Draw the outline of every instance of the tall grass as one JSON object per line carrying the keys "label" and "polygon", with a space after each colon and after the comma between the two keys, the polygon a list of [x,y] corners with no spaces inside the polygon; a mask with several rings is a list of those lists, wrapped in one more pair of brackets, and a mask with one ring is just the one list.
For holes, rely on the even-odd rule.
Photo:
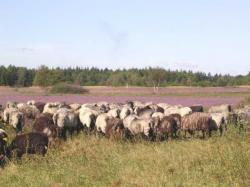
{"label": "tall grass", "polygon": [[239,134],[237,129],[231,127],[222,138],[214,133],[213,137],[205,140],[191,138],[187,140],[177,140],[162,142],[154,142],[140,141],[136,142],[116,141],[81,134],[76,136],[61,144],[51,147],[45,157],[35,156],[24,156],[20,162],[13,161],[9,162],[5,169],[0,172],[0,185],[3,186],[56,186],[156,186],[174,186],[178,187],[211,186],[246,186],[250,186],[250,135],[249,131]]}

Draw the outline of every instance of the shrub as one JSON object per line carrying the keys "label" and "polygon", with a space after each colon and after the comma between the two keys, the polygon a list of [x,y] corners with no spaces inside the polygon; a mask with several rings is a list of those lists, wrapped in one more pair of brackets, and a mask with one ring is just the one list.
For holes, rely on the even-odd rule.
{"label": "shrub", "polygon": [[50,89],[50,93],[55,94],[61,93],[62,94],[83,94],[88,92],[88,90],[84,89],[82,86],[74,85],[64,83],[60,83],[55,85]]}
{"label": "shrub", "polygon": [[247,97],[237,105],[237,108],[242,108],[246,105],[249,105],[250,103],[250,94],[249,96],[245,96]]}

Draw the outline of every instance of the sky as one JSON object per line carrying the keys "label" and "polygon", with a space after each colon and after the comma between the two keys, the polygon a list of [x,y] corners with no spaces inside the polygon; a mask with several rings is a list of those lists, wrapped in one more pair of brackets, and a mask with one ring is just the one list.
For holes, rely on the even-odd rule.
{"label": "sky", "polygon": [[250,70],[250,0],[209,0],[205,1],[195,0],[68,0],[0,0],[0,65],[8,65],[25,66],[31,68],[36,68],[43,64],[52,67],[77,67],[120,68],[129,68],[160,67],[173,70],[187,70],[237,75],[242,74],[247,74]]}

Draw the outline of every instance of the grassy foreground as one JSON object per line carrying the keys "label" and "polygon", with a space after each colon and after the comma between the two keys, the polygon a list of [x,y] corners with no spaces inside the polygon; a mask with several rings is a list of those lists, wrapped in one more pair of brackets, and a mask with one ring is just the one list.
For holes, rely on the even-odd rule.
{"label": "grassy foreground", "polygon": [[81,134],[68,141],[54,147],[50,147],[48,153],[45,157],[35,156],[24,156],[21,162],[10,162],[4,170],[0,171],[0,185],[13,187],[18,186],[52,186],[56,187],[71,186],[171,186],[183,187],[204,186],[250,186],[250,135],[249,131],[240,135],[234,127],[231,127],[222,138],[215,134],[212,138],[204,140],[196,139],[167,141],[160,143],[143,141],[139,141],[135,143],[122,141],[114,141]]}

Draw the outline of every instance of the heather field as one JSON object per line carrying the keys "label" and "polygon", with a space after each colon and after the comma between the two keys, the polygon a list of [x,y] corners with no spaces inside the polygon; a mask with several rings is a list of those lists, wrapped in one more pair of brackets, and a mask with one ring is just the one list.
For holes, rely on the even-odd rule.
{"label": "heather field", "polygon": [[204,87],[206,88],[198,87],[177,87],[159,88],[159,92],[154,93],[152,88],[140,87],[132,87],[128,88],[122,87],[86,87],[88,93],[83,95],[75,94],[74,95],[66,94],[53,95],[49,93],[47,89],[44,89],[36,87],[24,88],[20,88],[0,87],[0,104],[5,104],[8,100],[12,101],[25,102],[32,99],[45,102],[50,101],[66,101],[67,103],[71,103],[78,102],[76,103],[96,102],[100,101],[117,102],[124,102],[130,100],[137,100],[147,102],[151,101],[155,103],[165,102],[171,104],[181,104],[187,106],[194,104],[201,104],[205,106],[208,106],[226,103],[234,105],[238,104],[248,95],[250,91],[250,87]]}

